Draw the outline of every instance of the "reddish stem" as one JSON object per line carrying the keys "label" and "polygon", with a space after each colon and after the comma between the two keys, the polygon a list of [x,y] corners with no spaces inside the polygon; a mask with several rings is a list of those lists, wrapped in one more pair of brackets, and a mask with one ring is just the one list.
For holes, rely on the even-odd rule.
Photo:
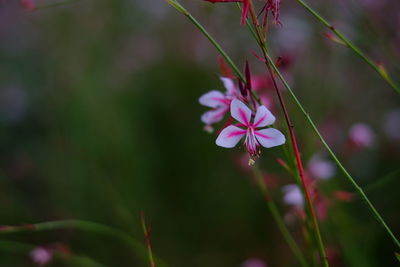
{"label": "reddish stem", "polygon": [[151,267],[155,267],[155,263],[153,258],[151,245],[150,236],[150,231],[147,226],[145,222],[145,218],[143,210],[141,213],[141,221],[142,227],[145,237],[147,250],[148,252],[150,265]]}
{"label": "reddish stem", "polygon": [[284,100],[276,82],[273,71],[268,60],[267,53],[263,44],[263,39],[259,32],[259,25],[258,20],[251,2],[250,8],[250,12],[256,32],[265,61],[267,68],[273,82],[274,87],[284,114],[285,120],[287,124],[293,148],[301,182],[303,187],[306,200],[312,219],[313,226],[318,240],[318,244],[320,252],[321,260],[324,266],[329,266],[324,246],[323,245],[318,223],[316,215],[308,189],[306,184],[304,170],[303,166],[292,123],[289,116]]}

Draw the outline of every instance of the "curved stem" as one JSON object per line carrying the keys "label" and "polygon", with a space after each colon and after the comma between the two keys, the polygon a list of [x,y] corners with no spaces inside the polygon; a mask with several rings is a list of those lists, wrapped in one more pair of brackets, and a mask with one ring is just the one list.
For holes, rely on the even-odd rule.
{"label": "curved stem", "polygon": [[305,267],[309,266],[306,261],[301,251],[293,237],[289,231],[283,220],[282,216],[281,216],[275,203],[272,199],[269,192],[267,185],[266,185],[261,172],[255,164],[252,168],[255,177],[259,187],[264,196],[266,203],[271,214],[275,222],[284,238],[292,252],[295,256],[301,265],[301,266]]}
{"label": "curved stem", "polygon": [[[233,61],[224,50],[218,43],[207,31],[186,9],[178,2],[175,0],[165,0],[165,1],[177,10],[184,15],[197,27],[219,52],[231,67],[237,75],[240,80],[245,83],[246,83],[246,79],[245,77]],[[256,101],[260,102],[258,96],[252,91],[251,93],[253,97],[254,97]]]}
{"label": "curved stem", "polygon": [[361,58],[381,76],[399,95],[400,93],[400,88],[390,77],[386,71],[382,71],[382,69],[369,58],[356,46],[341,33],[315,10],[308,5],[307,3],[302,0],[295,0],[302,6],[318,20],[328,28],[349,48]]}
{"label": "curved stem", "polygon": [[[147,251],[144,245],[140,242],[136,240],[124,232],[114,228],[101,224],[87,221],[79,220],[62,220],[58,221],[52,221],[34,224],[31,224],[19,226],[0,226],[0,234],[6,234],[24,232],[35,232],[52,230],[65,229],[75,228],[83,231],[99,233],[118,238],[119,239],[124,242],[128,245],[136,252],[137,252],[142,259],[147,260]],[[159,262],[159,266],[165,266],[165,264],[158,259]]]}
{"label": "curved stem", "polygon": [[217,42],[207,31],[186,9],[178,2],[174,0],[164,0],[188,18],[204,35],[213,45],[224,58],[241,80],[242,82],[246,82],[245,76],[242,74],[236,65],[233,61],[222,48]]}

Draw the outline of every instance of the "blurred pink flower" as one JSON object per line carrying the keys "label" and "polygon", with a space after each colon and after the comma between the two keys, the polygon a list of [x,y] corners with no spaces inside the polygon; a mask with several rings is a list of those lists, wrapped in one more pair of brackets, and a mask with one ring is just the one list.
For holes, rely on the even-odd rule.
{"label": "blurred pink flower", "polygon": [[231,116],[239,122],[238,126],[230,125],[223,129],[216,140],[216,145],[227,148],[232,148],[246,135],[245,142],[246,148],[251,158],[254,159],[260,152],[260,145],[267,148],[281,145],[285,143],[285,137],[281,132],[273,128],[259,129],[261,127],[265,127],[274,123],[275,122],[275,118],[269,110],[264,106],[258,106],[253,122],[251,122],[252,116],[252,112],[242,101],[235,99],[231,103],[230,109],[231,111]]}
{"label": "blurred pink flower", "polygon": [[345,202],[349,202],[353,200],[354,198],[354,194],[350,192],[337,190],[333,192],[333,196],[338,200]]}
{"label": "blurred pink flower", "polygon": [[372,129],[369,125],[362,123],[357,123],[352,126],[349,131],[349,137],[352,142],[356,145],[360,147],[370,147],[374,144],[375,135]]}
{"label": "blurred pink flower", "polygon": [[255,258],[251,258],[249,259],[248,259],[244,262],[242,263],[241,267],[267,267],[267,266],[262,260]]}
{"label": "blurred pink flower", "polygon": [[283,194],[284,192],[283,200],[285,204],[293,206],[296,208],[301,209],[303,209],[304,201],[304,199],[301,191],[299,187],[295,184],[288,184],[290,185],[286,185],[282,188]]}
{"label": "blurred pink flower", "polygon": [[226,93],[221,93],[220,91],[214,90],[208,92],[202,95],[199,99],[199,104],[212,108],[212,110],[206,112],[201,116],[201,120],[207,125],[213,124],[222,120],[225,114],[229,109],[232,100],[237,97],[237,89],[234,84],[233,80],[229,78],[221,77],[221,81],[223,82],[226,89]]}
{"label": "blurred pink flower", "polygon": [[398,141],[400,140],[400,109],[395,109],[387,114],[385,118],[384,125],[384,131],[388,138],[393,140]]}
{"label": "blurred pink flower", "polygon": [[262,75],[252,75],[251,79],[252,89],[256,91],[260,91],[258,90],[269,88],[273,86],[272,80],[266,77],[268,76]]}
{"label": "blurred pink flower", "polygon": [[323,159],[320,154],[315,154],[310,160],[308,164],[308,171],[311,175],[313,177],[317,179],[324,180],[331,178],[336,173],[336,169],[334,164],[330,161]]}
{"label": "blurred pink flower", "polygon": [[330,201],[326,197],[316,193],[316,196],[314,201],[317,215],[320,220],[322,221],[326,219],[328,214],[328,210],[330,205]]}
{"label": "blurred pink flower", "polygon": [[30,253],[31,258],[34,263],[40,266],[43,266],[47,264],[51,261],[53,256],[52,252],[48,249],[41,247],[35,247]]}
{"label": "blurred pink flower", "polygon": [[35,9],[36,7],[36,5],[35,0],[21,0],[21,4],[24,9],[29,10],[30,10],[30,11]]}

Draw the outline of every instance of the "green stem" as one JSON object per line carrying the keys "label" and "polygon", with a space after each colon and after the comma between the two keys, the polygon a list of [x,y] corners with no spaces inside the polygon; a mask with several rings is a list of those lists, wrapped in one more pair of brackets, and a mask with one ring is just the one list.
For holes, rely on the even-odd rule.
{"label": "green stem", "polygon": [[315,10],[302,0],[295,0],[300,4],[318,20],[328,28],[349,48],[361,58],[381,76],[396,92],[400,94],[400,88],[390,77],[386,71],[384,71],[376,64],[369,58],[356,46],[341,33]]}
{"label": "green stem", "polygon": [[184,7],[181,4],[174,0],[164,0],[188,18],[205,36],[214,46],[232,68],[234,71],[243,82],[247,82],[244,76],[240,71],[233,61],[227,54],[223,49],[217,42],[207,31]]}
{"label": "green stem", "polygon": [[261,172],[257,166],[253,166],[253,172],[259,187],[264,196],[269,210],[275,222],[284,238],[292,252],[303,267],[309,266],[306,261],[301,251],[293,237],[289,231],[282,218],[275,203],[272,199],[269,192],[268,188],[264,180]]}
{"label": "green stem", "polygon": [[144,212],[142,212],[141,215],[141,223],[143,232],[145,236],[147,250],[149,258],[150,265],[151,267],[155,267],[155,264],[153,255],[152,251],[150,238],[150,234],[148,230],[148,228],[146,224],[145,219]]}
{"label": "green stem", "polygon": [[[4,234],[26,232],[36,232],[52,230],[65,229],[75,228],[80,230],[90,232],[99,233],[117,238],[124,242],[128,245],[136,252],[137,252],[142,259],[147,260],[147,251],[144,245],[140,242],[136,240],[124,232],[106,225],[101,224],[87,221],[79,220],[61,220],[59,221],[52,221],[34,224],[25,225],[21,226],[2,226],[0,229],[0,235]],[[159,260],[159,266],[164,266],[166,265]]]}

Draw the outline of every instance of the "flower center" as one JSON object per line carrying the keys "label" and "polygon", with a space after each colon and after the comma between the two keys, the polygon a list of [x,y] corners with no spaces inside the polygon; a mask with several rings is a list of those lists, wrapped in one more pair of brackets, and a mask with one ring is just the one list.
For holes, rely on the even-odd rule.
{"label": "flower center", "polygon": [[254,127],[251,125],[249,125],[248,129],[247,129],[245,142],[246,148],[251,158],[255,158],[258,154],[258,150],[257,152],[259,146],[258,142],[255,136]]}

